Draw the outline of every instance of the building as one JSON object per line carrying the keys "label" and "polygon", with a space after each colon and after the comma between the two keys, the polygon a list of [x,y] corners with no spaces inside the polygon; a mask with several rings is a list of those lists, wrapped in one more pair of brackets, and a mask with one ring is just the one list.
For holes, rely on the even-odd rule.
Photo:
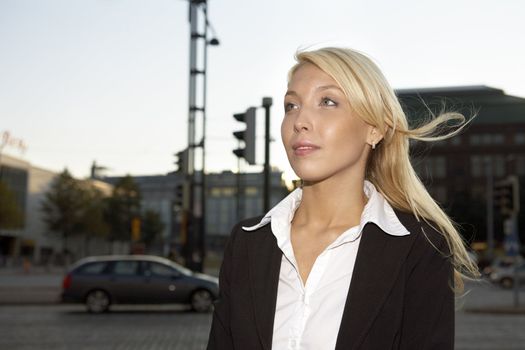
{"label": "building", "polygon": [[[243,173],[239,175],[230,171],[224,171],[220,173],[208,173],[206,179],[207,188],[206,205],[206,245],[208,249],[221,251],[234,224],[242,218],[257,216],[263,214],[263,173]],[[175,172],[165,175],[141,176],[132,177],[141,191],[141,211],[153,210],[159,213],[164,226],[164,230],[150,253],[165,255],[180,254],[181,244],[181,223],[180,212],[175,204],[177,200],[176,195],[176,187],[183,183],[183,177],[180,173]],[[270,204],[274,205],[286,196],[289,192],[284,182],[280,171],[271,171],[271,189]],[[101,179],[111,184],[115,185],[121,177],[107,177]],[[238,191],[244,195],[237,197]],[[197,193],[196,198],[201,199]]]}
{"label": "building", "polygon": [[[506,95],[503,90],[482,86],[461,86],[458,87],[400,90],[396,91],[411,125],[416,125],[429,117],[429,111],[438,114],[443,110],[460,112],[468,118],[474,117],[459,135],[449,139],[428,144],[423,142],[413,142],[411,149],[414,167],[432,195],[436,199],[460,226],[466,239],[472,241],[485,241],[487,229],[487,184],[497,182],[509,175],[517,175],[525,187],[525,171],[525,98]],[[503,238],[502,217],[496,210],[494,229],[496,240],[501,242]],[[522,229],[521,241],[525,242],[525,208],[519,216],[519,225]]]}
{"label": "building", "polygon": [[[64,249],[62,240],[58,234],[49,231],[43,218],[41,207],[46,194],[58,174],[55,172],[31,165],[29,162],[2,154],[0,161],[0,182],[4,188],[0,200],[0,206],[10,208],[8,212],[0,210],[1,213],[7,213],[0,221],[0,265],[19,265],[23,258],[35,264],[49,264],[63,261],[62,253]],[[74,260],[86,255],[107,253],[114,249],[102,238],[91,239],[87,240],[82,236],[69,239],[65,248]],[[104,182],[85,180],[106,195],[111,194],[111,186]],[[126,247],[117,247],[118,251],[126,250]]]}
{"label": "building", "polygon": [[[264,214],[263,203],[263,173],[244,173],[239,175],[230,171],[224,171],[221,173],[207,175],[207,181],[208,193],[206,207],[206,225],[207,243],[210,248],[221,251],[225,243],[225,239],[229,236],[231,230],[236,223],[242,219],[262,215]],[[270,207],[272,207],[282,200],[289,192],[282,178],[282,172],[273,170],[271,173],[270,180]],[[241,192],[241,196],[236,195]]]}

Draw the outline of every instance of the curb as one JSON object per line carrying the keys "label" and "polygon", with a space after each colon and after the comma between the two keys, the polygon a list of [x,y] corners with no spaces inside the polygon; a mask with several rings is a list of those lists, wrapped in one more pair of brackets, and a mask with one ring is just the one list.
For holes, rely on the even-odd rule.
{"label": "curb", "polygon": [[525,306],[520,306],[517,308],[512,307],[508,306],[510,307],[495,307],[491,308],[491,307],[470,308],[466,308],[463,312],[470,313],[480,314],[511,315],[525,315]]}

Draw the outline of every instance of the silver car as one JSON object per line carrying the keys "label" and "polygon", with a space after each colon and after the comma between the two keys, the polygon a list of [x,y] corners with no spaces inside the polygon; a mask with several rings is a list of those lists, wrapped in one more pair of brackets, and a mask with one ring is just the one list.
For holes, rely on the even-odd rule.
{"label": "silver car", "polygon": [[[493,283],[501,285],[504,288],[511,288],[514,286],[516,273],[515,272],[515,264],[500,266],[493,268],[488,275],[488,277]],[[525,263],[518,263],[517,270],[517,274],[520,287],[525,285]]]}
{"label": "silver car", "polygon": [[178,303],[189,304],[195,312],[206,312],[210,310],[214,301],[218,296],[218,279],[204,274],[193,272],[165,258],[145,255],[121,255],[119,256],[103,256],[84,258],[73,265],[64,277],[62,289],[62,301],[66,303],[85,303],[89,312],[98,313],[108,311],[111,304],[149,304]]}

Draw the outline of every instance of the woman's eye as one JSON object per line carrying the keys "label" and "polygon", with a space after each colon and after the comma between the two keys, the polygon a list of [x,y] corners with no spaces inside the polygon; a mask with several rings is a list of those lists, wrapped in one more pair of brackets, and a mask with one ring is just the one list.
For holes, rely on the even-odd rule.
{"label": "woman's eye", "polygon": [[337,106],[337,103],[333,100],[329,98],[325,97],[324,99],[323,97],[321,104],[325,106]]}
{"label": "woman's eye", "polygon": [[296,108],[296,105],[292,103],[285,103],[285,112],[287,112],[291,111],[291,110]]}

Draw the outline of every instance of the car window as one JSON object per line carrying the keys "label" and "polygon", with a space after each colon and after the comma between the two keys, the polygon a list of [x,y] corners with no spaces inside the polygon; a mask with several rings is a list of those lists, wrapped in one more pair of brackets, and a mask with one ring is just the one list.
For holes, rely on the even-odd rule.
{"label": "car window", "polygon": [[150,270],[153,275],[171,277],[169,276],[178,275],[178,272],[172,268],[168,266],[158,263],[150,262]]}
{"label": "car window", "polygon": [[107,262],[95,262],[93,263],[88,263],[82,266],[81,266],[77,269],[77,273],[85,275],[95,275],[102,274],[107,266]]}
{"label": "car window", "polygon": [[122,275],[126,276],[137,275],[139,274],[139,262],[137,261],[115,261],[113,269],[113,273],[117,275]]}

